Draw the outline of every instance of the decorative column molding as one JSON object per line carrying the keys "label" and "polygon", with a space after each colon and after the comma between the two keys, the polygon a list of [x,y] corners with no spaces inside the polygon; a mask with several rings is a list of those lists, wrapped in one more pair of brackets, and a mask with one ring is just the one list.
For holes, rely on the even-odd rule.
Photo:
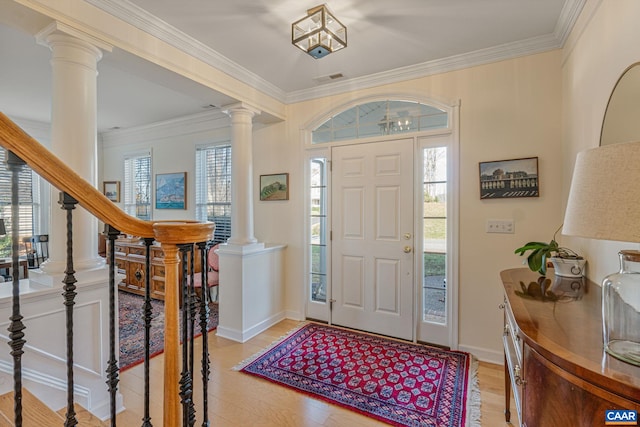
{"label": "decorative column molding", "polygon": [[[49,47],[52,53],[52,87],[51,150],[87,181],[97,187],[97,63],[102,57],[104,51],[111,52],[112,46],[92,36],[60,22],[54,22],[37,34],[36,39],[39,44]],[[97,255],[97,237],[98,231],[97,220],[83,209],[79,209],[74,216],[74,253],[76,257],[74,264],[78,270],[86,270],[103,266],[105,261]],[[50,258],[42,267],[43,272],[53,275],[62,273],[65,267],[64,252],[66,227],[63,211],[52,206],[49,230],[50,238]],[[58,190],[52,188],[51,200],[58,200]]]}
{"label": "decorative column molding", "polygon": [[237,251],[244,252],[263,248],[264,244],[258,243],[254,235],[253,208],[253,186],[252,135],[252,120],[255,115],[261,113],[261,111],[244,103],[239,103],[223,107],[223,112],[231,117],[232,149],[232,187],[231,234],[227,244]]}

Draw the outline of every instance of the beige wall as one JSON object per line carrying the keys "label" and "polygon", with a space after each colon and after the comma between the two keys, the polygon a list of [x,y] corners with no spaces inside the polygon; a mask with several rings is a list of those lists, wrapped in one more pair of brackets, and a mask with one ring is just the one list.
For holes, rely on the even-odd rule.
{"label": "beige wall", "polygon": [[[461,348],[473,351],[481,357],[501,361],[501,330],[502,314],[498,308],[502,298],[499,273],[502,269],[520,266],[520,258],[513,254],[514,249],[531,240],[549,239],[562,220],[561,179],[561,51],[556,51],[515,59],[376,88],[290,105],[287,112],[286,137],[281,139],[278,131],[266,131],[256,134],[254,157],[256,173],[290,172],[291,176],[291,199],[279,205],[256,202],[256,234],[265,240],[287,243],[287,308],[293,313],[303,310],[304,271],[303,244],[303,145],[300,132],[307,124],[353,100],[385,94],[392,98],[404,94],[424,100],[448,101],[451,105],[460,100],[460,275],[459,336]],[[478,162],[531,156],[539,157],[541,196],[537,198],[509,199],[480,201],[479,196]],[[515,220],[515,234],[486,234],[486,219],[511,218]]]}
{"label": "beige wall", "polygon": [[[640,27],[637,22],[640,15],[640,3],[636,0],[619,0],[611,1],[589,0],[564,49],[564,58],[562,71],[564,108],[563,141],[565,152],[563,164],[563,182],[564,186],[562,201],[566,202],[576,155],[579,151],[598,146],[603,117],[612,90],[619,77],[627,67],[640,60]],[[589,263],[588,274],[593,281],[600,282],[605,275],[617,271],[618,267],[617,253],[621,248],[638,249],[638,244],[627,244],[566,237],[564,242],[585,253]]]}
{"label": "beige wall", "polygon": [[[521,259],[513,254],[513,249],[530,240],[547,240],[562,221],[575,154],[582,149],[597,146],[602,118],[611,90],[624,68],[640,60],[640,28],[635,24],[640,12],[640,3],[636,0],[588,1],[577,25],[563,49],[365,90],[300,103],[284,107],[232,81],[226,89],[233,89],[235,94],[281,115],[281,108],[285,108],[286,122],[259,128],[254,134],[254,187],[261,173],[290,172],[290,201],[262,203],[255,198],[255,234],[260,241],[286,243],[288,247],[286,254],[286,303],[290,316],[300,316],[304,309],[303,239],[304,229],[303,147],[300,130],[319,117],[357,99],[383,95],[391,97],[407,94],[425,101],[431,99],[452,104],[460,101],[460,307],[459,337],[461,346],[482,356],[500,361],[501,312],[496,308],[501,300],[500,269],[520,266]],[[537,198],[481,201],[478,195],[478,161],[539,156],[541,196]],[[629,245],[590,241],[563,237],[563,241],[585,253],[590,262],[589,275],[596,280],[617,267],[616,250]],[[515,235],[485,234],[486,219],[511,218],[515,220]],[[89,16],[88,25],[102,26],[102,14],[92,10],[77,13]],[[157,44],[140,36],[138,46],[129,46],[132,52],[142,48],[143,56],[148,56],[147,48]],[[202,82],[201,63],[184,73]],[[153,152],[166,160],[175,159],[176,152]],[[179,165],[172,161],[163,166],[159,159],[155,166],[175,169]],[[181,54],[162,50],[166,57],[173,58]],[[185,162],[179,169],[191,170]],[[190,141],[186,147],[193,147],[196,141]],[[107,160],[104,171],[111,170]],[[118,153],[106,151],[107,157]],[[76,12],[65,10],[70,16]],[[123,41],[112,39],[117,45]]]}
{"label": "beige wall", "polygon": [[[262,242],[287,244],[285,263],[286,311],[291,318],[304,315],[304,179],[304,147],[301,131],[310,123],[350,102],[374,96],[401,97],[408,94],[415,98],[452,104],[460,102],[460,211],[459,332],[460,348],[473,352],[482,358],[501,362],[501,336],[502,312],[497,308],[502,299],[499,273],[502,269],[520,266],[521,259],[512,251],[529,240],[549,239],[562,220],[561,96],[561,50],[549,52],[381,87],[290,105],[287,110],[288,121],[256,128],[254,135],[254,188],[258,187],[258,175],[283,172],[290,173],[290,201],[260,202],[254,190],[255,236]],[[229,137],[225,129],[218,129],[168,137],[165,130],[152,128],[142,132],[113,134],[104,142],[103,153],[104,179],[121,179],[123,154],[143,148],[153,148],[154,173],[187,170],[189,178],[194,176],[193,160],[196,144]],[[537,198],[509,199],[481,201],[479,197],[478,162],[524,157],[539,156],[541,197]],[[515,219],[515,234],[486,234],[485,227],[487,219]],[[167,211],[154,211],[154,219],[166,219]],[[189,209],[179,216],[191,219],[193,205],[189,203]],[[193,194],[193,180],[189,179],[189,195]]]}
{"label": "beige wall", "polygon": [[[254,136],[255,186],[261,173],[290,172],[291,200],[270,203],[255,201],[256,235],[260,241],[287,243],[286,299],[288,312],[295,317],[303,311],[303,193],[303,150],[299,129],[319,116],[355,99],[376,95],[411,94],[416,97],[453,103],[460,99],[460,345],[487,358],[500,356],[501,312],[496,308],[501,299],[500,270],[521,265],[512,250],[530,239],[548,239],[562,220],[575,154],[583,149],[597,146],[603,114],[612,88],[622,71],[631,64],[640,60],[640,28],[637,24],[640,8],[638,0],[588,0],[586,7],[563,50],[534,55],[362,91],[305,102],[285,107],[232,81],[223,88],[278,114],[286,108],[287,122],[269,126],[256,131]],[[89,6],[82,10],[68,8],[62,4],[63,14],[86,22],[86,28],[99,27],[98,35],[113,43],[212,87],[211,69],[198,63],[188,70],[178,70],[174,64],[191,62],[174,60],[182,55],[132,28],[115,29],[120,23]],[[481,201],[478,197],[478,161],[539,156],[541,198]],[[595,281],[617,268],[616,251],[625,244],[564,238],[562,239],[587,255],[590,263],[589,274]],[[491,218],[514,218],[516,231],[514,235],[485,234],[485,221]],[[117,179],[111,168],[119,150],[105,147],[104,179]],[[128,44],[115,34],[131,34]],[[46,12],[39,2],[32,2],[32,8]],[[164,58],[152,58],[152,49],[161,52]],[[167,163],[173,169],[180,165]],[[186,162],[179,169],[188,169]],[[174,157],[166,152],[165,159]]]}

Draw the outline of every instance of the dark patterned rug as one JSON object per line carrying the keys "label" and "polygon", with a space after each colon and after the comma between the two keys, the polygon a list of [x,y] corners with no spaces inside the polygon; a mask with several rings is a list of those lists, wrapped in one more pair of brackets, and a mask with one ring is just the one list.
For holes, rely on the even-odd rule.
{"label": "dark patterned rug", "polygon": [[[143,309],[144,297],[127,292],[118,291],[119,307],[119,335],[120,347],[119,364],[121,371],[128,369],[144,361],[144,328]],[[152,299],[152,315],[150,335],[150,353],[151,357],[163,352],[164,342],[164,305],[163,301]],[[218,305],[211,302],[208,331],[215,329],[218,323]],[[195,334],[200,335],[199,319],[196,319]]]}
{"label": "dark patterned rug", "polygon": [[312,323],[304,326],[250,360],[240,365],[236,369],[306,393],[318,398],[347,408],[396,426],[445,427],[480,426],[480,396],[477,381],[475,358],[467,352],[450,351]]}

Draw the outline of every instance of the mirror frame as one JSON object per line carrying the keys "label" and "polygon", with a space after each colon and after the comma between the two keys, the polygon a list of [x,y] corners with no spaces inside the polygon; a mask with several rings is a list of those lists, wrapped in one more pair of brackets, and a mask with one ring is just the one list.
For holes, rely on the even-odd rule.
{"label": "mirror frame", "polygon": [[[637,119],[637,115],[633,115],[636,119],[626,120],[626,115],[621,117],[620,112],[625,104],[621,102],[627,99],[623,96],[628,95],[630,87],[638,87],[638,96],[633,99],[638,101],[633,103],[638,105],[638,110],[640,113],[640,62],[636,62],[627,67],[621,74],[614,86],[610,95],[605,111],[602,122],[599,143],[600,146],[623,142],[640,141],[640,120]],[[616,140],[615,136],[611,137],[611,131],[605,135],[607,124],[611,125],[612,120],[615,124],[622,122],[630,124],[637,124],[628,134],[633,135],[632,137],[619,140]],[[605,139],[608,134],[610,137]]]}

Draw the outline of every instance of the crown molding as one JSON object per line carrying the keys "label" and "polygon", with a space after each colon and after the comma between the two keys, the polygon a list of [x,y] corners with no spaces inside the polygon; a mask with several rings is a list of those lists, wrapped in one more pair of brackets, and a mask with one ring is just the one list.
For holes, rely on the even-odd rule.
{"label": "crown molding", "polygon": [[356,90],[360,90],[378,86],[410,80],[500,61],[556,49],[560,47],[557,39],[552,35],[546,35],[515,42],[436,60],[399,68],[339,82],[324,85],[319,87],[292,92],[287,95],[286,102],[289,104]]}
{"label": "crown molding", "polygon": [[564,45],[577,20],[585,5],[587,0],[566,0],[557,23],[554,33],[557,40],[559,40],[561,47]]}
{"label": "crown molding", "polygon": [[177,29],[127,0],[84,0],[96,7],[144,31],[225,73],[279,101],[288,104],[329,96],[351,91],[364,89],[466,68],[562,48],[587,0],[566,0],[553,33],[502,45],[435,60],[365,76],[322,85],[317,87],[287,93],[261,77],[230,60],[192,37]]}
{"label": "crown molding", "polygon": [[196,39],[181,31],[136,5],[126,0],[84,0],[88,3],[157,38],[231,76],[281,102],[286,98],[285,92],[256,74],[225,57]]}
{"label": "crown molding", "polygon": [[212,110],[144,125],[125,129],[115,129],[100,133],[103,144],[116,145],[119,143],[128,144],[130,140],[135,140],[139,142],[161,138],[161,139],[200,133],[207,132],[218,129],[225,129],[229,128],[230,121],[229,117],[218,109]]}

